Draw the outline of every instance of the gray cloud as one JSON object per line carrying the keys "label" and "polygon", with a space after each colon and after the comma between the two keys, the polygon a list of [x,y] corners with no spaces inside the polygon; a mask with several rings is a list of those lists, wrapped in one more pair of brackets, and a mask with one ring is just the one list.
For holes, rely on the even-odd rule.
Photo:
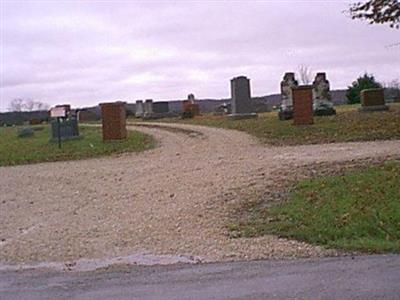
{"label": "gray cloud", "polygon": [[38,1],[1,2],[1,67],[0,110],[5,110],[9,102],[14,98],[26,97],[54,104],[68,102],[76,106],[94,105],[101,101],[123,99],[130,101],[143,98],[166,99],[180,99],[192,91],[198,97],[229,97],[229,78],[242,74],[251,77],[253,94],[260,95],[279,92],[279,83],[284,72],[291,70],[296,71],[301,64],[309,65],[314,71],[326,71],[333,88],[344,88],[360,74],[367,71],[375,74],[378,80],[387,81],[399,77],[400,61],[400,47],[384,47],[399,41],[399,31],[385,26],[371,26],[365,23],[350,20],[342,12],[349,2],[329,1],[279,1],[257,2],[243,1],[187,2],[181,1],[109,2],[69,1],[58,2]]}

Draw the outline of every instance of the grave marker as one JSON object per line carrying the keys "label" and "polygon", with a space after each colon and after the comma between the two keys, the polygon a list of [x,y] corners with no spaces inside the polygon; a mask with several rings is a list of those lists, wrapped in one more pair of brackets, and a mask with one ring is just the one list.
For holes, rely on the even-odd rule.
{"label": "grave marker", "polygon": [[102,117],[102,121],[103,141],[110,140],[114,140],[125,139],[127,136],[126,121],[126,117],[125,102],[115,102],[111,103],[100,103]]}
{"label": "grave marker", "polygon": [[313,83],[313,106],[314,114],[319,116],[332,115],[336,114],[335,108],[334,110],[333,105],[331,100],[330,85],[329,81],[326,78],[326,73],[317,73],[317,74]]}
{"label": "grave marker", "polygon": [[313,124],[313,96],[312,91],[313,87],[309,85],[304,85],[292,88],[293,104],[293,125],[308,125]]}
{"label": "grave marker", "polygon": [[144,113],[144,105],[142,100],[138,100],[136,101],[135,110],[135,117],[139,118],[142,117],[143,117]]}
{"label": "grave marker", "polygon": [[362,90],[360,94],[361,102],[361,108],[358,110],[362,112],[380,111],[384,111],[388,110],[388,106],[385,105],[384,94],[384,90],[381,88],[376,88],[372,89],[368,89]]}
{"label": "grave marker", "polygon": [[250,86],[250,81],[247,77],[243,76],[239,76],[231,79],[231,107],[232,113],[228,116],[233,119],[237,119],[252,118],[257,117],[257,114],[253,112],[251,97]]}
{"label": "grave marker", "polygon": [[291,72],[286,72],[280,85],[281,91],[281,105],[279,111],[278,116],[280,120],[288,120],[293,118],[293,103],[292,88],[297,87],[299,83],[295,79],[295,73]]}

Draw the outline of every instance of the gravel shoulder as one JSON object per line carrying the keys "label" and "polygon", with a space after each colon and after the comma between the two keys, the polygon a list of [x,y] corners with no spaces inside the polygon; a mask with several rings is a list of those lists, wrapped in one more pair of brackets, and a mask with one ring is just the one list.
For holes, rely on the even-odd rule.
{"label": "gravel shoulder", "polygon": [[158,147],[138,154],[131,153],[115,156],[78,161],[58,162],[0,168],[0,263],[5,264],[31,263],[47,261],[58,262],[73,261],[85,258],[99,259],[141,253],[198,256],[205,261],[218,261],[271,258],[313,257],[331,255],[336,253],[303,243],[270,236],[255,238],[230,238],[225,225],[237,203],[285,180],[280,170],[295,169],[309,164],[334,163],[370,158],[400,156],[400,141],[388,141],[281,147],[266,147],[250,136],[241,132],[201,126],[152,123],[152,127],[140,126],[129,127],[153,135],[158,142]]}

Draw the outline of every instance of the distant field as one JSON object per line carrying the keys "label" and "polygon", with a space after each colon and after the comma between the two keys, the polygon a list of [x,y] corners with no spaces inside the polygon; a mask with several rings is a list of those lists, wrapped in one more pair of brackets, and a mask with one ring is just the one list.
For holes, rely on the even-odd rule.
{"label": "distant field", "polygon": [[202,125],[232,129],[243,131],[253,135],[260,139],[264,143],[275,145],[288,145],[311,144],[356,141],[368,141],[375,140],[396,139],[400,139],[400,104],[390,104],[390,112],[359,113],[356,109],[360,106],[348,105],[336,107],[337,111],[337,116],[315,117],[315,124],[307,126],[292,126],[292,120],[284,121],[277,120],[277,112],[273,112],[260,114],[257,119],[241,120],[230,120],[223,116],[216,116],[209,114],[191,119],[183,120],[179,118],[161,119],[157,121],[162,122],[171,122]]}
{"label": "distant field", "polygon": [[247,216],[246,220],[228,225],[231,231],[239,232],[240,236],[252,237],[267,234],[272,234],[338,249],[351,250],[375,253],[390,252],[400,252],[400,161],[392,161],[378,167],[371,167],[365,170],[351,171],[339,176],[328,176],[299,182],[287,202],[267,208],[260,208],[256,202],[252,205],[246,204],[241,214]]}
{"label": "distant field", "polygon": [[125,152],[139,152],[151,148],[154,144],[153,140],[149,135],[134,131],[128,131],[128,137],[126,140],[109,142],[103,143],[101,128],[89,127],[80,126],[80,133],[83,138],[78,140],[62,141],[62,149],[58,149],[57,143],[49,143],[50,131],[49,125],[43,126],[30,126],[33,128],[43,127],[43,130],[35,131],[33,137],[19,138],[17,136],[18,127],[12,128],[0,128],[0,166],[34,163],[50,161],[73,160],[93,157]]}

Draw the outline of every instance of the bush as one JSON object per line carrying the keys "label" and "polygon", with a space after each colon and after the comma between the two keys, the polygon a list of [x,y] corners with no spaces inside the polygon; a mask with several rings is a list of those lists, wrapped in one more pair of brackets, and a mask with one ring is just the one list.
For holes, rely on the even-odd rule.
{"label": "bush", "polygon": [[365,89],[376,88],[382,88],[382,85],[376,81],[373,75],[368,75],[366,72],[364,75],[359,77],[357,80],[352,83],[352,86],[349,86],[346,93],[346,96],[348,100],[348,104],[351,104],[360,103],[360,95],[361,91]]}
{"label": "bush", "polygon": [[182,116],[181,114],[182,119],[189,119],[194,118],[195,114],[194,114],[193,110],[189,109],[190,110],[183,111]]}
{"label": "bush", "polygon": [[31,137],[34,135],[34,131],[33,129],[29,127],[24,127],[26,128],[21,128],[18,132],[17,136],[20,138],[24,138]]}

